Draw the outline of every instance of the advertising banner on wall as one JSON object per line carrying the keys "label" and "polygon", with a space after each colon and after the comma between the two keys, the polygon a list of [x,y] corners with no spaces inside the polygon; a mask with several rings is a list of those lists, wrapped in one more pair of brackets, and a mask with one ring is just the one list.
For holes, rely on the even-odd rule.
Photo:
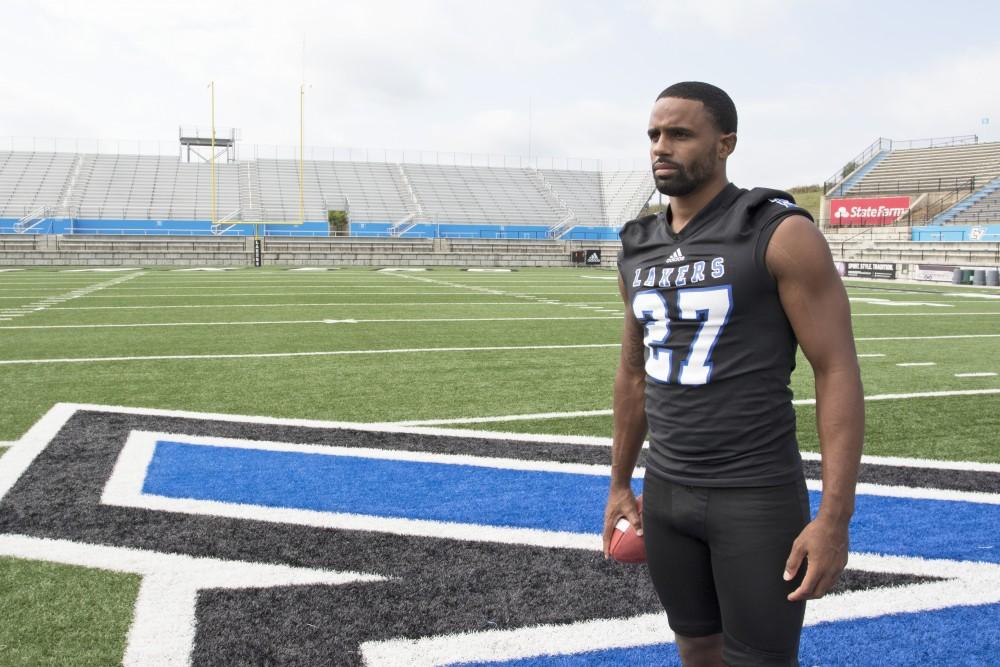
{"label": "advertising banner on wall", "polygon": [[880,279],[896,279],[896,263],[877,263],[847,262],[845,266],[845,277],[852,277],[869,278]]}
{"label": "advertising banner on wall", "polygon": [[893,223],[901,216],[908,212],[910,208],[910,197],[905,196],[889,197],[836,199],[830,199],[830,226],[861,226],[888,225]]}
{"label": "advertising banner on wall", "polygon": [[953,277],[956,266],[952,265],[924,264],[916,264],[912,271],[912,276],[915,280],[943,282],[952,282]]}

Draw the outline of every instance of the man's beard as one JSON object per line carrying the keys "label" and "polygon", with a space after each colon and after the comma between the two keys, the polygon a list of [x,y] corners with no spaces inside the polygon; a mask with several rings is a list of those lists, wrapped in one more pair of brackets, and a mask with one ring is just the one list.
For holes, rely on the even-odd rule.
{"label": "man's beard", "polygon": [[660,177],[655,174],[656,163],[653,164],[655,185],[658,191],[667,196],[687,196],[711,179],[714,173],[714,164],[709,156],[690,164],[690,168],[672,161],[665,162],[676,169],[675,173],[668,177]]}

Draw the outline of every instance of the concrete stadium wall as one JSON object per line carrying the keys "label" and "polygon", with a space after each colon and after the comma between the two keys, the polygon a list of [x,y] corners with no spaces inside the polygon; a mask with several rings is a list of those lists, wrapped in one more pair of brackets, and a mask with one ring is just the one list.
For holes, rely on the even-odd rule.
{"label": "concrete stadium wall", "polygon": [[[262,241],[262,261],[265,266],[438,266],[465,267],[572,267],[572,251],[597,249],[601,251],[601,268],[614,268],[620,244],[612,241],[556,241],[481,239],[418,239],[327,237],[317,238],[265,237]],[[0,235],[0,266],[251,266],[253,262],[253,238],[208,236],[194,237],[161,236],[33,235]],[[829,242],[834,259],[839,261],[890,262],[897,264],[902,275],[907,273],[909,265],[922,264],[992,267],[1000,265],[1000,243],[976,242],[934,243],[893,240],[858,239],[839,241],[830,238]]]}
{"label": "concrete stadium wall", "polygon": [[[601,267],[614,268],[619,247],[618,243],[559,241],[452,239],[358,239],[349,237],[308,239],[267,237],[262,240],[262,263],[266,266],[437,266],[464,267],[572,267],[571,252],[578,250],[602,250]],[[253,239],[229,237],[140,237],[18,234],[0,236],[0,266],[251,266],[253,262]]]}

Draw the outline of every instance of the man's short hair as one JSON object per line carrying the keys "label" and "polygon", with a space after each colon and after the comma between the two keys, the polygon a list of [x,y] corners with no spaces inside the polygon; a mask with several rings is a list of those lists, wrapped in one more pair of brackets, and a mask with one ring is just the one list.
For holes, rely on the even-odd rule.
{"label": "man's short hair", "polygon": [[701,101],[711,116],[717,128],[724,134],[737,132],[737,112],[734,102],[726,92],[715,86],[704,82],[688,81],[673,84],[660,93],[656,100],[670,97],[697,101]]}

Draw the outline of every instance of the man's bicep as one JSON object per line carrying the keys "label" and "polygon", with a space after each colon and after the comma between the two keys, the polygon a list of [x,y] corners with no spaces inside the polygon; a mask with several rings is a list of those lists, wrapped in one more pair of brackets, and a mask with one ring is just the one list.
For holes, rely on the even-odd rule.
{"label": "man's bicep", "polygon": [[771,240],[766,253],[767,266],[777,281],[781,302],[803,351],[814,367],[850,360],[856,363],[849,303],[842,281],[836,270],[826,241],[810,220],[800,217],[791,217],[780,223]]}

